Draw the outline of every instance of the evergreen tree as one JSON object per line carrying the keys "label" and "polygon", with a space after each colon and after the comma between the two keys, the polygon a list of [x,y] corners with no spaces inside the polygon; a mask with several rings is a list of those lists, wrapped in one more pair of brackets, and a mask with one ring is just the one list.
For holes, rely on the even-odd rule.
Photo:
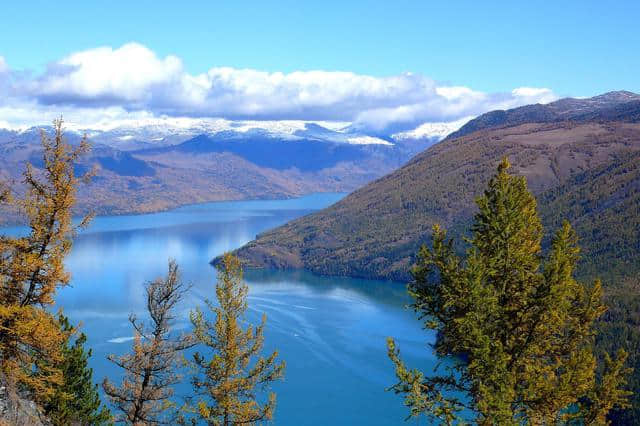
{"label": "evergreen tree", "polygon": [[[92,353],[91,349],[85,352],[86,337],[82,332],[71,345],[70,336],[66,341],[62,350],[63,354],[63,361],[60,367],[64,381],[62,385],[56,389],[54,395],[45,405],[45,415],[56,425],[83,425],[90,426],[111,424],[111,415],[108,409],[101,405],[100,396],[98,392],[98,386],[93,383],[93,370],[87,365]],[[77,333],[66,317],[60,315],[59,320],[62,331],[68,334]]]}
{"label": "evergreen tree", "polygon": [[532,424],[605,424],[608,411],[614,406],[625,407],[629,393],[622,389],[629,371],[624,365],[626,353],[620,351],[614,361],[607,357],[607,367],[600,380],[596,379],[596,358],[593,353],[594,323],[604,311],[600,281],[589,286],[579,283],[573,278],[579,251],[575,234],[566,221],[554,237],[546,261],[541,254],[542,227],[536,211],[536,200],[528,190],[525,178],[508,174],[509,163],[505,158],[483,196],[476,200],[480,211],[476,214],[466,260],[457,256],[444,230],[434,226],[433,247],[420,249],[409,290],[415,301],[413,307],[428,328],[438,331],[435,349],[438,356],[458,358],[451,365],[439,367],[435,376],[427,377],[420,371],[407,369],[393,340],[388,339],[388,353],[395,366],[399,382],[391,388],[396,392],[403,394],[412,416],[423,414],[448,424],[460,423],[460,410],[467,409],[475,415],[475,422],[485,425]]}
{"label": "evergreen tree", "polygon": [[[6,183],[0,191],[0,202],[6,203],[24,213],[28,220],[30,231],[28,235],[23,237],[0,236],[0,368],[10,381],[31,389],[35,398],[40,402],[48,399],[63,382],[62,374],[57,367],[62,361],[61,349],[68,335],[60,329],[58,321],[46,308],[53,304],[53,298],[58,288],[68,285],[70,278],[64,267],[64,260],[71,248],[75,228],[72,223],[72,208],[75,202],[76,188],[79,180],[74,174],[74,162],[89,149],[85,138],[76,149],[66,143],[63,134],[62,120],[55,120],[54,125],[54,134],[52,139],[43,131],[41,135],[44,169],[39,171],[28,165],[23,177],[27,192],[23,198],[13,197],[15,191],[8,191]],[[79,226],[85,226],[90,218],[86,217]]]}
{"label": "evergreen tree", "polygon": [[103,384],[103,389],[118,411],[115,420],[126,424],[141,425],[171,424],[173,414],[171,412],[175,404],[171,402],[174,392],[173,386],[180,381],[181,377],[176,371],[183,351],[193,345],[193,338],[189,335],[174,336],[171,331],[175,321],[175,308],[188,288],[180,280],[177,263],[170,261],[166,279],[159,278],[147,284],[146,288],[148,313],[151,320],[148,327],[133,315],[129,317],[135,333],[132,352],[119,357],[110,354],[108,359],[124,370],[125,376],[120,385],[116,386],[105,378]]}
{"label": "evergreen tree", "polygon": [[206,304],[215,315],[215,322],[210,322],[199,309],[190,314],[196,340],[212,352],[212,357],[199,353],[195,353],[193,359],[197,373],[191,381],[198,398],[195,405],[192,409],[198,418],[210,425],[221,425],[225,426],[254,423],[260,421],[272,419],[275,406],[275,393],[270,393],[267,401],[261,405],[258,401],[256,395],[258,388],[265,388],[273,381],[282,377],[285,363],[276,361],[278,353],[274,352],[266,358],[258,357],[263,346],[263,332],[267,316],[263,315],[261,324],[255,327],[250,325],[244,330],[240,323],[244,317],[247,306],[248,287],[243,280],[243,273],[239,259],[227,252],[218,268],[219,276],[215,291],[219,307],[207,300]]}

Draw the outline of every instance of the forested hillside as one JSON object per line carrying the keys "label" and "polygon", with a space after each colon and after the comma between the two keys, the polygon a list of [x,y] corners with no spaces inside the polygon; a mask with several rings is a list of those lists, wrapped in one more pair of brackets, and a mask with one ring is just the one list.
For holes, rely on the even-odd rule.
{"label": "forested hillside", "polygon": [[[602,271],[611,274],[638,266],[638,167],[637,154],[640,150],[640,125],[632,123],[543,123],[482,131],[460,138],[445,141],[425,151],[399,170],[355,192],[330,208],[261,235],[238,252],[253,266],[306,267],[318,273],[406,280],[410,264],[419,246],[428,240],[432,224],[439,223],[455,231],[465,228],[474,211],[473,200],[479,195],[491,172],[502,157],[509,156],[514,172],[527,177],[530,187],[539,199],[539,207],[545,226],[555,227],[564,216],[574,222],[584,248],[584,262],[596,265],[588,271]],[[609,267],[610,259],[616,259],[615,267]]]}

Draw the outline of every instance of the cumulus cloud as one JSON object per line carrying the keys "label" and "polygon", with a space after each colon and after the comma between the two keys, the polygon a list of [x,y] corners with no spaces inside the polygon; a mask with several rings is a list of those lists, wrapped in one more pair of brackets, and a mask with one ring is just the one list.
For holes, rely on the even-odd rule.
{"label": "cumulus cloud", "polygon": [[185,74],[180,59],[172,55],[160,60],[152,51],[139,44],[127,44],[118,49],[103,47],[75,53],[49,66],[44,74],[28,85],[32,95],[45,103],[96,104],[108,105],[127,104],[144,106],[151,101],[157,88],[169,85],[176,79],[184,78]]}
{"label": "cumulus cloud", "polygon": [[[34,76],[14,75],[3,87],[0,74],[0,89],[11,102],[4,103],[17,108],[46,111],[62,109],[95,113],[113,113],[165,115],[177,117],[219,117],[229,119],[276,120],[313,120],[346,121],[375,130],[410,128],[426,122],[452,121],[491,110],[509,108],[525,104],[556,100],[555,94],[547,88],[520,87],[504,93],[487,93],[460,86],[443,85],[421,74],[407,73],[384,77],[378,77],[347,72],[320,71],[272,72],[224,67],[215,67],[202,74],[193,74],[186,71],[179,57],[171,55],[162,58],[146,47],[136,43],[129,43],[118,48],[102,47],[74,53],[49,65],[43,73]],[[0,57],[0,73],[10,74],[4,58]]]}

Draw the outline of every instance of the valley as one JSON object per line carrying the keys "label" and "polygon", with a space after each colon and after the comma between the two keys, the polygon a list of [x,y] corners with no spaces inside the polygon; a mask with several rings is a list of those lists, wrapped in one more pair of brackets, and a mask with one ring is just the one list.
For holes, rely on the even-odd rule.
{"label": "valley", "polygon": [[[604,354],[623,349],[631,355],[627,364],[635,370],[629,378],[633,409],[615,411],[611,416],[616,424],[635,424],[640,416],[640,344],[638,300],[638,277],[640,273],[640,108],[636,95],[624,92],[607,94],[584,100],[565,100],[503,112],[491,112],[470,122],[441,142],[420,153],[401,168],[359,189],[330,207],[261,234],[235,252],[250,266],[262,268],[304,268],[322,275],[359,277],[403,281],[411,280],[410,272],[419,248],[430,243],[433,225],[440,224],[457,243],[456,252],[462,253],[469,245],[461,244],[477,211],[474,201],[480,196],[500,160],[508,157],[514,174],[526,177],[529,188],[537,198],[537,210],[548,233],[543,240],[543,252],[549,249],[551,235],[566,219],[575,229],[581,250],[576,278],[590,285],[597,279],[602,280],[608,311],[597,325],[596,349],[602,363]],[[579,112],[575,119],[558,119],[558,111],[568,105]],[[494,120],[496,116],[518,118],[514,121]],[[532,110],[536,112],[532,117],[520,113]]]}
{"label": "valley", "polygon": [[[75,168],[78,174],[95,171],[89,185],[80,186],[76,215],[90,211],[98,214],[144,213],[169,209],[181,205],[213,201],[296,197],[317,192],[349,192],[397,168],[418,152],[441,138],[441,127],[432,135],[421,134],[419,140],[404,136],[396,141],[390,134],[384,139],[348,130],[333,130],[314,123],[273,123],[269,126],[256,123],[205,122],[198,125],[189,122],[190,127],[161,126],[157,123],[104,130],[78,129],[67,131],[66,136],[70,143],[78,143],[85,133],[93,147],[89,155],[81,159]],[[28,162],[41,169],[39,128],[20,131],[0,131],[0,154],[4,158],[0,168],[0,177],[14,181],[19,189],[20,173]],[[13,212],[6,212],[5,222],[19,220]]]}

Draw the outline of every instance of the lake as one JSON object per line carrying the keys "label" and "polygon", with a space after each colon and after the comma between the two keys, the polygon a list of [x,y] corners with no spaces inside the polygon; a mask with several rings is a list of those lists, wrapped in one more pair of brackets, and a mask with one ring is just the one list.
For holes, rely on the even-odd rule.
{"label": "lake", "polygon": [[[408,424],[404,420],[408,412],[403,406],[401,397],[384,390],[394,383],[393,367],[386,354],[386,336],[395,336],[407,364],[424,370],[433,367],[435,361],[428,346],[434,337],[422,329],[413,312],[404,308],[409,301],[404,284],[337,277],[320,277],[305,271],[248,270],[244,276],[250,287],[248,321],[257,322],[262,314],[266,313],[265,352],[277,349],[287,364],[284,379],[272,386],[277,395],[275,425],[383,425]],[[208,263],[213,257],[239,247],[254,238],[256,234],[329,205],[340,199],[345,194],[315,194],[301,198],[284,200],[223,202],[186,206],[171,211],[142,215],[97,217],[89,228],[77,236],[67,264],[72,276],[72,286],[58,292],[57,304],[74,323],[81,323],[93,353],[91,361],[96,382],[107,376],[117,381],[120,373],[105,357],[109,353],[121,354],[131,348],[132,330],[127,318],[131,312],[145,319],[144,283],[166,273],[168,258],[178,261],[184,281],[194,285],[180,307],[178,328],[187,329],[189,309],[202,305],[205,298],[214,299],[215,269]],[[178,393],[183,394],[190,390],[187,384],[179,386]],[[3,233],[21,232],[19,228],[4,228]]]}

